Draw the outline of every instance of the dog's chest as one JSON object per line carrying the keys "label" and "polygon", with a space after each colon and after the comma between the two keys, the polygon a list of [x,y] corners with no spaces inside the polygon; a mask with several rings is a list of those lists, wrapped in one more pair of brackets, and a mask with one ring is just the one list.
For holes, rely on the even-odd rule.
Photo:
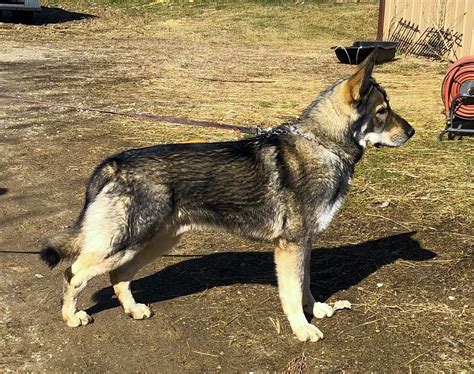
{"label": "dog's chest", "polygon": [[337,172],[333,173],[333,183],[326,187],[327,189],[323,195],[323,196],[316,211],[316,232],[319,233],[326,229],[339,211],[345,200],[350,184],[351,184],[352,172],[351,168],[347,167],[338,168]]}
{"label": "dog's chest", "polygon": [[329,225],[339,210],[342,205],[344,201],[345,196],[341,195],[334,203],[325,205],[321,210],[318,216],[317,221],[317,232],[319,233],[325,230]]}

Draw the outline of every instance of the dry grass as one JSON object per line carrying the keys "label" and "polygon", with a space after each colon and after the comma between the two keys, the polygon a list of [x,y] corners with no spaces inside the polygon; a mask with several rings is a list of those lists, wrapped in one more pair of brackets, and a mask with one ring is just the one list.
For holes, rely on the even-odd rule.
{"label": "dry grass", "polygon": [[[371,150],[363,162],[359,172],[361,177],[359,186],[370,190],[374,202],[389,200],[393,205],[386,210],[395,209],[400,212],[406,212],[404,225],[413,229],[419,228],[430,229],[448,222],[453,222],[453,230],[469,234],[469,227],[474,221],[474,208],[471,196],[467,193],[473,186],[471,177],[473,164],[474,144],[471,139],[465,138],[461,141],[451,141],[437,142],[436,137],[444,126],[445,116],[441,114],[442,106],[440,86],[448,65],[438,62],[431,62],[404,56],[399,62],[382,66],[377,72],[377,76],[387,89],[390,95],[392,106],[398,109],[416,128],[417,134],[412,143],[401,152],[379,152]],[[381,211],[372,204],[372,211]]]}
{"label": "dry grass", "polygon": [[[41,98],[50,99],[54,88],[54,99],[89,106],[161,114],[253,126],[259,124],[270,126],[296,117],[321,89],[350,71],[345,65],[333,64],[334,58],[328,47],[338,44],[346,44],[358,39],[371,39],[376,33],[376,4],[345,5],[347,11],[341,12],[341,6],[315,4],[271,6],[246,2],[214,4],[206,3],[167,5],[157,3],[144,7],[142,2],[121,2],[118,7],[92,8],[89,2],[69,3],[67,8],[97,14],[102,19],[54,25],[38,33],[20,25],[18,37],[24,40],[34,39],[37,45],[46,45],[39,51],[48,57],[47,44],[53,41],[67,53],[76,53],[76,64],[63,63],[60,57],[38,63],[38,69],[57,75],[57,80],[38,83],[42,75],[27,66],[30,85],[26,90]],[[358,170],[353,193],[347,209],[360,209],[362,203],[367,214],[395,213],[406,216],[400,219],[400,227],[416,229],[434,229],[441,224],[452,221],[454,231],[467,234],[474,220],[473,206],[469,192],[472,188],[472,157],[474,146],[471,140],[437,143],[436,136],[444,126],[440,96],[440,86],[447,64],[402,56],[398,61],[378,67],[376,76],[388,90],[394,107],[416,127],[417,135],[405,149],[390,151],[370,150]],[[140,146],[156,142],[213,141],[235,138],[237,134],[140,122],[128,119],[103,118],[126,132],[125,139]],[[387,208],[379,209],[376,203],[385,201],[391,203]],[[49,2],[52,6],[65,2]],[[9,33],[7,26],[0,32]]]}
{"label": "dry grass", "polygon": [[[6,68],[0,77],[5,92],[72,104],[124,111],[143,112],[252,126],[256,124],[271,126],[296,117],[322,89],[350,71],[349,67],[337,64],[329,46],[346,44],[358,39],[373,39],[375,35],[377,7],[373,4],[339,6],[311,4],[271,6],[248,2],[215,5],[208,3],[142,6],[139,1],[111,6],[109,1],[49,1],[43,3],[99,16],[81,21],[33,27],[0,23],[4,53],[0,58]],[[375,274],[390,286],[372,289],[372,275],[365,278],[359,288],[354,287],[355,313],[362,313],[362,319],[353,324],[341,312],[339,334],[345,346],[362,347],[365,339],[373,339],[370,346],[375,357],[385,357],[376,343],[381,332],[404,339],[407,334],[417,342],[415,348],[403,346],[400,355],[408,350],[409,356],[401,359],[406,369],[428,372],[436,370],[459,371],[466,366],[469,341],[458,341],[471,324],[472,312],[461,303],[447,303],[445,294],[451,285],[461,285],[466,298],[472,295],[470,277],[460,270],[468,268],[473,236],[472,169],[473,140],[437,142],[436,135],[445,127],[439,90],[447,64],[400,56],[399,60],[377,67],[376,77],[388,91],[393,107],[415,126],[418,134],[402,149],[369,149],[357,171],[348,202],[337,222],[323,239],[325,245],[342,246],[404,231],[418,231],[421,244],[440,253],[437,259],[425,262],[399,261]],[[13,175],[18,172],[38,176],[55,170],[56,163],[70,165],[69,175],[76,177],[64,193],[55,188],[52,199],[69,202],[72,189],[78,204],[82,196],[80,183],[95,162],[119,146],[124,148],[169,142],[211,141],[236,139],[241,135],[230,132],[142,121],[126,118],[23,105],[10,108],[11,125],[31,126],[28,141],[37,158],[48,163],[49,170],[30,170],[28,160],[17,145],[7,145],[17,155],[9,166]],[[244,328],[250,312],[265,315],[259,322],[267,327],[269,340],[292,341],[284,317],[277,314],[277,302],[254,300],[239,308],[216,296],[215,302],[228,309],[228,315],[207,313],[200,317],[225,328],[217,334],[251,334]],[[306,366],[338,370],[340,341],[326,342],[334,350],[314,346],[302,353],[300,347],[291,346],[291,351],[275,351],[286,360],[274,366],[292,373],[303,372]],[[181,251],[203,250],[213,240],[203,234]],[[192,357],[215,359],[219,350],[197,345]],[[459,351],[448,357],[430,356],[450,345],[452,340]],[[198,300],[183,297],[183,314],[190,310],[189,322],[195,322],[194,308],[189,303]],[[234,241],[226,237],[218,239],[221,248],[236,248]],[[254,346],[265,346],[265,338],[252,336]],[[65,177],[61,175],[48,175],[48,186]],[[87,150],[85,158],[75,159],[74,152],[82,151],[82,143]],[[55,224],[56,216],[44,218],[51,228]],[[199,294],[211,298],[220,291]],[[64,210],[64,204],[58,204],[55,210]],[[454,339],[444,331],[453,331]]]}
{"label": "dry grass", "polygon": [[301,355],[294,358],[287,364],[287,369],[283,372],[286,374],[301,374],[305,372],[306,366],[306,356],[304,352]]}

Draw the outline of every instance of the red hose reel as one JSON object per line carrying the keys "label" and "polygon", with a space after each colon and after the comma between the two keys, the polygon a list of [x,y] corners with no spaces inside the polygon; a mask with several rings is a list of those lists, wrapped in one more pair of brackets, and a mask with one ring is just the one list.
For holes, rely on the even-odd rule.
{"label": "red hose reel", "polygon": [[450,66],[442,84],[441,94],[445,108],[447,119],[446,129],[439,135],[440,141],[444,134],[448,133],[448,139],[454,139],[455,136],[474,135],[474,56],[466,56]]}

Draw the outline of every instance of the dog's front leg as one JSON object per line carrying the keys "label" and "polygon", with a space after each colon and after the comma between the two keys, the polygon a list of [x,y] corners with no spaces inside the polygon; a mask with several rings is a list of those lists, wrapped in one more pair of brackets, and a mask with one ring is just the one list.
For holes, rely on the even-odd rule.
{"label": "dog's front leg", "polygon": [[334,309],[329,305],[325,303],[320,302],[316,302],[311,292],[310,285],[311,287],[311,271],[310,267],[311,257],[311,249],[307,248],[305,251],[305,264],[304,279],[303,302],[303,308],[305,312],[309,315],[313,315],[317,318],[331,317],[334,313]]}
{"label": "dog's front leg", "polygon": [[303,293],[304,281],[305,259],[305,246],[297,243],[280,240],[277,245],[275,251],[275,259],[278,282],[279,293],[283,309],[288,318],[290,324],[293,331],[299,340],[304,341],[309,340],[313,342],[317,341],[324,336],[318,328],[307,321],[303,311]]}

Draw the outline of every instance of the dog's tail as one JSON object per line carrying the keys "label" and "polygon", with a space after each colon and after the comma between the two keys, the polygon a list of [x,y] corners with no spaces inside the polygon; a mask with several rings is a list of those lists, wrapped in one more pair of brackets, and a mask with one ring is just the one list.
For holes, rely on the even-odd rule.
{"label": "dog's tail", "polygon": [[81,228],[88,206],[96,197],[100,192],[112,179],[116,172],[115,163],[112,159],[107,159],[96,168],[89,180],[88,187],[86,193],[84,206],[76,222],[71,228],[60,234],[48,240],[41,252],[40,257],[52,270],[61,260],[78,256],[82,247],[83,236],[81,232]]}
{"label": "dog's tail", "polygon": [[41,252],[40,255],[41,260],[47,264],[52,269],[62,260],[68,258],[77,256],[79,254],[82,244],[81,236],[78,229],[74,227],[48,240]]}

